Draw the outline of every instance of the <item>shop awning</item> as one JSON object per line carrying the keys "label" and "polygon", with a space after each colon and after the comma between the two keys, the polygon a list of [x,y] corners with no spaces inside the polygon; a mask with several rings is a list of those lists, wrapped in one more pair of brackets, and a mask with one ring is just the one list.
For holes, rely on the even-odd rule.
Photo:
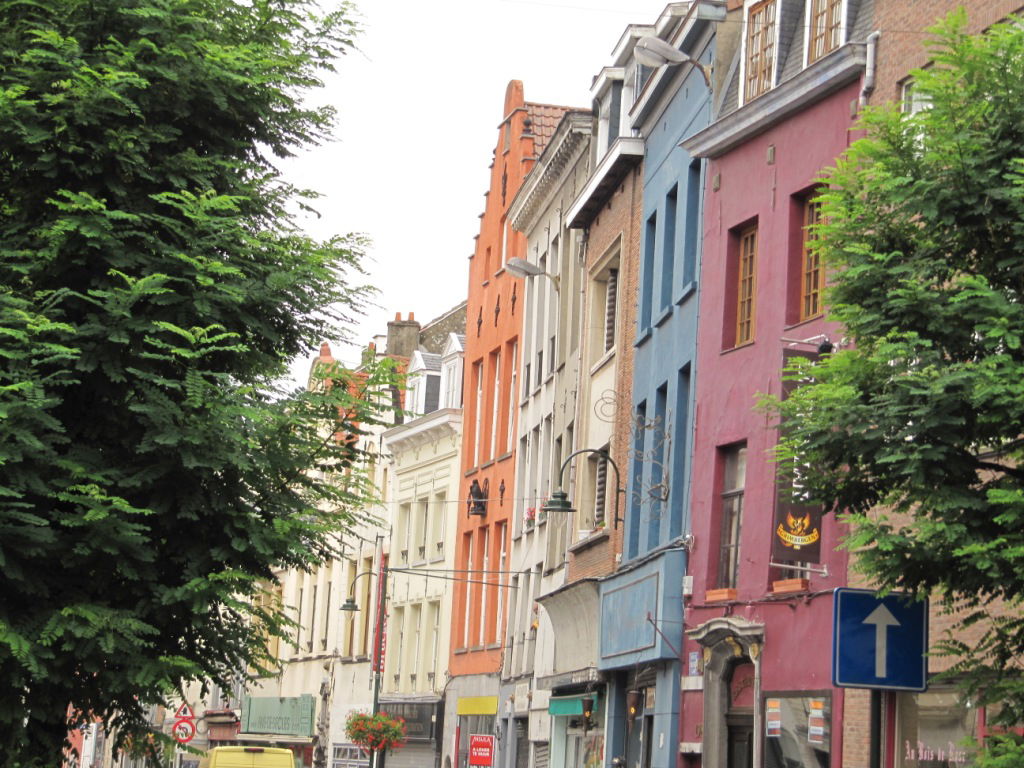
{"label": "shop awning", "polygon": [[600,711],[601,697],[599,690],[588,693],[582,693],[574,695],[560,696],[551,696],[549,700],[548,714],[559,716],[583,716],[583,699],[588,696],[594,700],[594,712]]}

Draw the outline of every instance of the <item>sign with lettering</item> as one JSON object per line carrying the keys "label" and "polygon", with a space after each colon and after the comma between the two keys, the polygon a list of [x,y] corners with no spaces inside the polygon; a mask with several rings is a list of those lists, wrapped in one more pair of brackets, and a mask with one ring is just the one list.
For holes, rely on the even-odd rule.
{"label": "sign with lettering", "polygon": [[771,738],[778,738],[782,736],[782,727],[781,700],[777,698],[769,698],[765,700],[765,736]]}
{"label": "sign with lettering", "polygon": [[242,704],[241,733],[299,736],[307,738],[313,736],[315,703],[312,695],[307,694],[297,697],[244,697]]}
{"label": "sign with lettering", "polygon": [[493,735],[471,734],[469,737],[469,766],[484,766],[489,768],[493,766],[495,737]]}

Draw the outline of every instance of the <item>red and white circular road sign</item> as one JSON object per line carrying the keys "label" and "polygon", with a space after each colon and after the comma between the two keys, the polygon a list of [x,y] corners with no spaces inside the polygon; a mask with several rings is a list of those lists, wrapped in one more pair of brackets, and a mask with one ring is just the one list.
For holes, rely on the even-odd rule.
{"label": "red and white circular road sign", "polygon": [[174,738],[180,743],[184,744],[189,742],[196,736],[196,728],[193,721],[189,719],[179,719],[174,723],[173,730]]}

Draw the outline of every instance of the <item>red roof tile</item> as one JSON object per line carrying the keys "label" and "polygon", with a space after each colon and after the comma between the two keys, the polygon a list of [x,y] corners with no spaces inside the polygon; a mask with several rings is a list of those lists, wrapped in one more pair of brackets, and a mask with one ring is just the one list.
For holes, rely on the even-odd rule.
{"label": "red roof tile", "polygon": [[528,117],[532,122],[531,129],[535,136],[535,153],[538,158],[543,152],[544,148],[554,133],[557,126],[565,112],[578,110],[578,108],[526,102],[526,106]]}

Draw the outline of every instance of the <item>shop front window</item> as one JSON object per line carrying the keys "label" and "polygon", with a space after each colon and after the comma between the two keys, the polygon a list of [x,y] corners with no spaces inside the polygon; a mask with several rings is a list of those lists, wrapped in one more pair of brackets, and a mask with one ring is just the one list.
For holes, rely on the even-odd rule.
{"label": "shop front window", "polygon": [[763,698],[765,734],[765,768],[826,768],[830,765],[831,717],[831,697],[828,692],[768,693]]}
{"label": "shop front window", "polygon": [[978,710],[962,699],[960,694],[952,688],[934,688],[923,693],[901,693],[897,699],[896,732],[896,768],[963,768],[974,764],[974,749],[968,747],[966,743],[976,741]]}

